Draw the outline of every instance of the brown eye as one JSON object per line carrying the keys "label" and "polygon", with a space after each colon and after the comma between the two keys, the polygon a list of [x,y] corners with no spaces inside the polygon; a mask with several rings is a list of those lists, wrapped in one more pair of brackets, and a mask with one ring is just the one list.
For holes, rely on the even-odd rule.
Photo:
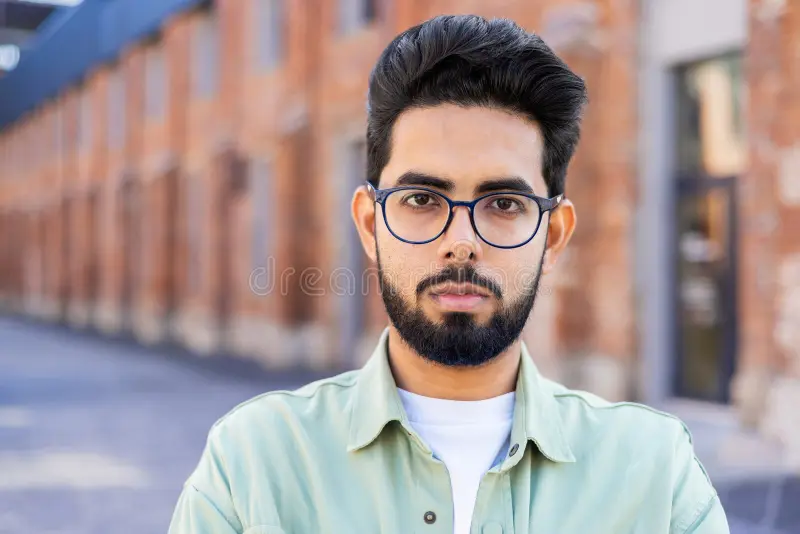
{"label": "brown eye", "polygon": [[418,208],[436,206],[438,203],[434,195],[423,192],[415,192],[408,195],[403,199],[402,203],[411,207]]}
{"label": "brown eye", "polygon": [[515,213],[524,212],[526,207],[517,199],[510,197],[499,197],[494,199],[493,199],[489,206],[492,210],[508,214]]}
{"label": "brown eye", "polygon": [[497,207],[503,211],[511,209],[513,205],[513,202],[509,199],[502,198],[497,200]]}

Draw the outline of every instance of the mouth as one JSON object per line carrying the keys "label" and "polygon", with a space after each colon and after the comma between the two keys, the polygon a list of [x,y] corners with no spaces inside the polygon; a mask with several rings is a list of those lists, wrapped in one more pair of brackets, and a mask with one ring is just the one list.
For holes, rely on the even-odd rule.
{"label": "mouth", "polygon": [[446,283],[435,287],[431,290],[431,297],[436,304],[445,311],[457,311],[464,312],[473,311],[490,299],[490,293],[482,288],[471,284]]}

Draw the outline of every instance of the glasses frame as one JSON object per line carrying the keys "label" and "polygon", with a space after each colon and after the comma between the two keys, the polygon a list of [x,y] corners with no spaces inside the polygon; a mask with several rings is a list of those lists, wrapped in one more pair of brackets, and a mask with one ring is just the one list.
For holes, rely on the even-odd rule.
{"label": "glasses frame", "polygon": [[[454,208],[461,206],[468,208],[470,222],[474,232],[481,240],[493,247],[503,249],[512,249],[522,247],[531,241],[538,233],[544,213],[554,210],[559,206],[564,197],[563,193],[550,198],[541,197],[533,194],[514,191],[496,192],[488,193],[478,197],[471,201],[458,201],[450,199],[447,195],[433,189],[422,186],[401,186],[383,189],[375,188],[371,183],[366,182],[368,190],[372,192],[374,201],[381,206],[384,222],[392,235],[397,239],[408,244],[425,244],[436,240],[446,232],[453,219]],[[474,211],[476,204],[487,197],[508,195],[511,194],[525,197],[535,201],[539,208],[539,215],[536,226],[529,238],[519,244],[510,246],[498,245],[486,239],[480,232],[475,223]],[[386,200],[390,194],[403,190],[415,190],[429,192],[445,199],[449,206],[448,218],[442,229],[437,235],[430,239],[422,241],[415,241],[402,238],[393,231],[387,219],[385,204]]]}

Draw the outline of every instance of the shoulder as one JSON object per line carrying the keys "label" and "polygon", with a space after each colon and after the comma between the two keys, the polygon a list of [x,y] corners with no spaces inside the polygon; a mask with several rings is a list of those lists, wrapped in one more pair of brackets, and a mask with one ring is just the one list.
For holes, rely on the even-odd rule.
{"label": "shoulder", "polygon": [[647,499],[647,506],[662,506],[670,515],[671,532],[689,532],[692,527],[703,521],[720,525],[725,522],[716,491],[706,470],[696,455],[690,431],[686,424],[676,416],[643,404],[631,402],[610,402],[596,395],[583,391],[572,390],[547,380],[560,413],[563,432],[577,460],[576,466],[587,466],[597,478],[607,478],[627,487],[634,494]]}
{"label": "shoulder", "polygon": [[586,450],[586,444],[594,444],[613,443],[620,453],[644,454],[649,456],[672,457],[691,448],[692,436],[686,424],[676,416],[643,404],[634,402],[612,402],[586,391],[574,390],[547,380],[560,413],[567,439],[574,448]]}
{"label": "shoulder", "polygon": [[278,390],[267,392],[247,400],[236,406],[215,422],[211,429],[211,436],[238,440],[245,436],[252,434],[261,435],[267,428],[272,435],[289,430],[291,426],[330,423],[341,423],[346,412],[360,371],[356,370],[313,382],[294,390]]}

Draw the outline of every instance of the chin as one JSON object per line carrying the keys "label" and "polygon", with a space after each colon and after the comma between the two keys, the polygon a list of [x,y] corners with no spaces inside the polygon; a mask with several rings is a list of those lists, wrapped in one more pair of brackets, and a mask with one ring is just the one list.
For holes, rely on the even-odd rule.
{"label": "chin", "polygon": [[449,312],[441,312],[436,322],[444,326],[459,329],[469,328],[489,325],[491,315],[487,317],[475,312],[447,311]]}

